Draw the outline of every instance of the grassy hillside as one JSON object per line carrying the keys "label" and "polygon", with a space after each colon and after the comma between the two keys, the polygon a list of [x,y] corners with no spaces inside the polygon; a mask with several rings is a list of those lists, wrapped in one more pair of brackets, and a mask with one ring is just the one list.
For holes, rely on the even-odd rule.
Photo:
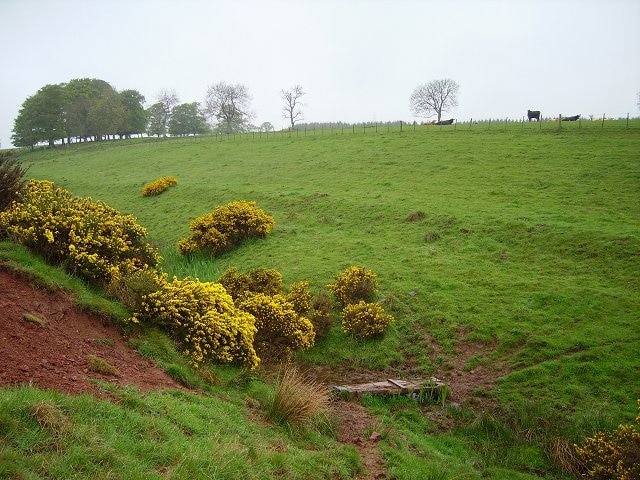
{"label": "grassy hillside", "polygon": [[[77,195],[103,200],[122,211],[135,215],[161,249],[167,273],[215,281],[230,265],[244,271],[262,266],[281,270],[286,284],[306,278],[319,291],[348,265],[363,265],[379,274],[382,294],[398,322],[383,340],[365,343],[346,338],[336,326],[327,339],[298,359],[304,362],[378,369],[393,366],[410,374],[446,373],[449,362],[466,343],[485,347],[463,367],[469,371],[480,364],[503,376],[493,392],[477,391],[477,397],[489,396],[499,403],[512,433],[499,435],[486,426],[501,424],[499,419],[465,420],[467,427],[452,433],[455,445],[470,444],[489,465],[538,473],[550,470],[543,448],[552,437],[575,441],[598,428],[610,428],[635,417],[640,365],[640,194],[640,130],[585,128],[541,129],[529,125],[498,129],[422,129],[362,135],[323,131],[323,135],[182,139],[101,143],[24,154],[30,177],[50,179]],[[274,217],[277,224],[269,237],[245,245],[216,259],[203,256],[187,260],[176,253],[177,240],[188,235],[188,221],[232,200],[251,200]],[[434,451],[433,441],[419,435],[401,458],[388,453],[398,472]],[[176,176],[179,184],[157,197],[143,198],[139,190],[147,182],[166,175]],[[421,430],[421,420],[412,419],[403,428]],[[534,443],[509,437],[528,431]]]}

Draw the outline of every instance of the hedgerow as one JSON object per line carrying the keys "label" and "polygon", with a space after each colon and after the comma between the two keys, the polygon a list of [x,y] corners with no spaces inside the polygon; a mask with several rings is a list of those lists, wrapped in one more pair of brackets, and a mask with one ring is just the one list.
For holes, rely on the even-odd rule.
{"label": "hedgerow", "polygon": [[362,300],[356,304],[350,304],[344,307],[343,311],[342,328],[344,332],[360,338],[370,338],[382,335],[394,320],[393,316],[386,314],[382,306],[374,303],[367,303]]}
{"label": "hedgerow", "polygon": [[189,279],[175,279],[171,282],[165,282],[159,290],[143,296],[140,309],[134,313],[131,321],[135,323],[145,322],[163,327],[182,346],[184,354],[190,358],[193,365],[197,367],[204,361],[219,363],[239,364],[249,368],[256,368],[260,361],[253,346],[256,329],[255,320],[252,315],[236,307],[231,297],[220,284]]}
{"label": "hedgerow", "polygon": [[263,238],[270,232],[274,224],[274,219],[256,206],[256,202],[237,201],[216,208],[211,212],[195,219],[190,224],[191,237],[180,240],[178,248],[181,254],[188,254],[200,250],[208,250],[215,256],[220,254],[239,244],[246,239],[255,238]]}
{"label": "hedgerow", "polygon": [[144,185],[142,189],[142,195],[146,197],[156,195],[158,195],[168,189],[168,188],[177,184],[177,179],[173,176],[168,176],[166,177],[162,177]]}
{"label": "hedgerow", "polygon": [[91,281],[107,284],[115,277],[126,275],[134,271],[156,266],[160,258],[158,252],[146,240],[147,231],[138,224],[134,216],[122,214],[105,203],[87,198],[76,197],[49,181],[34,180],[27,183],[19,202],[14,202],[8,210],[0,213],[0,226],[12,241],[22,244],[43,256],[48,262],[62,266],[72,273]]}
{"label": "hedgerow", "polygon": [[374,272],[363,267],[356,266],[352,266],[337,275],[334,283],[327,286],[334,294],[341,306],[358,303],[360,301],[370,302],[374,299],[377,289],[377,277]]}
{"label": "hedgerow", "polygon": [[305,317],[298,314],[291,303],[282,294],[268,295],[257,293],[244,298],[237,307],[249,313],[255,318],[257,330],[255,341],[256,350],[263,360],[277,361],[288,360],[294,351],[305,350],[313,346],[315,339],[315,334],[312,323]]}

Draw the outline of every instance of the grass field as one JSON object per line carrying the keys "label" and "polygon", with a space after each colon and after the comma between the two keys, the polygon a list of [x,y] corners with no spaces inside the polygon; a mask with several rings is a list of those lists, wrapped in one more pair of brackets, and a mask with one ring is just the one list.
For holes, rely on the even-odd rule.
{"label": "grass field", "polygon": [[[463,426],[438,436],[418,433],[430,430],[414,407],[369,403],[372,410],[402,435],[382,444],[395,477],[408,479],[416,467],[429,473],[424,478],[518,478],[514,475],[560,477],[544,449],[554,437],[574,442],[598,429],[608,429],[634,418],[640,387],[640,129],[636,124],[604,128],[584,122],[557,129],[528,124],[439,129],[426,127],[356,132],[333,131],[237,137],[104,142],[24,154],[30,178],[51,179],[76,195],[93,197],[136,216],[163,253],[162,268],[170,274],[215,281],[231,265],[242,271],[259,267],[278,268],[287,284],[306,278],[318,292],[346,267],[360,264],[379,274],[381,295],[398,321],[383,339],[365,343],[344,336],[337,325],[326,340],[298,358],[300,362],[377,369],[396,367],[418,375],[434,372],[467,341],[487,346],[468,368],[481,364],[506,373],[491,392],[475,392],[496,402],[503,415],[482,415],[471,406],[456,414]],[[185,259],[175,251],[191,220],[231,200],[251,200],[275,218],[276,227],[266,239],[250,242],[216,259],[204,256]],[[141,189],[146,182],[171,174],[179,183],[158,197],[142,198]],[[444,359],[434,359],[429,346],[432,339],[442,347]]]}

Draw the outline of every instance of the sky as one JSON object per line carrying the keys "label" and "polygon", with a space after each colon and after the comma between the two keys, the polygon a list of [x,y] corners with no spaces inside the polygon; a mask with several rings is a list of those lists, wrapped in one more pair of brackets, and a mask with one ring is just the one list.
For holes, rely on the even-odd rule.
{"label": "sky", "polygon": [[639,116],[640,68],[640,0],[172,0],[0,0],[0,148],[10,148],[13,124],[23,102],[47,84],[65,83],[74,78],[95,78],[107,81],[117,90],[134,89],[146,97],[146,108],[155,102],[161,90],[175,90],[181,103],[204,102],[208,87],[219,82],[246,84],[252,97],[253,124],[269,121],[277,128],[286,128],[280,91],[300,84],[306,93],[302,98],[304,122],[423,121],[412,114],[408,100],[415,88],[432,80],[450,78],[459,84],[458,106],[442,116],[460,120],[495,118],[522,119],[528,109],[541,110],[544,116],[575,115]]}

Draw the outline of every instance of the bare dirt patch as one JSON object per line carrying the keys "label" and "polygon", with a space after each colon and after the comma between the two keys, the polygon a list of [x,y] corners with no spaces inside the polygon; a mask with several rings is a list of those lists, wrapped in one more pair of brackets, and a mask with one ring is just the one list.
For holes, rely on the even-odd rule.
{"label": "bare dirt patch", "polygon": [[[74,394],[91,393],[99,397],[108,396],[94,383],[96,379],[120,385],[132,385],[143,391],[181,387],[152,362],[128,347],[118,329],[94,315],[79,311],[73,303],[64,293],[41,290],[18,276],[0,269],[0,386],[30,384],[43,389],[50,389]],[[90,359],[95,357],[102,359],[116,371],[111,373],[99,373],[90,365]]]}

